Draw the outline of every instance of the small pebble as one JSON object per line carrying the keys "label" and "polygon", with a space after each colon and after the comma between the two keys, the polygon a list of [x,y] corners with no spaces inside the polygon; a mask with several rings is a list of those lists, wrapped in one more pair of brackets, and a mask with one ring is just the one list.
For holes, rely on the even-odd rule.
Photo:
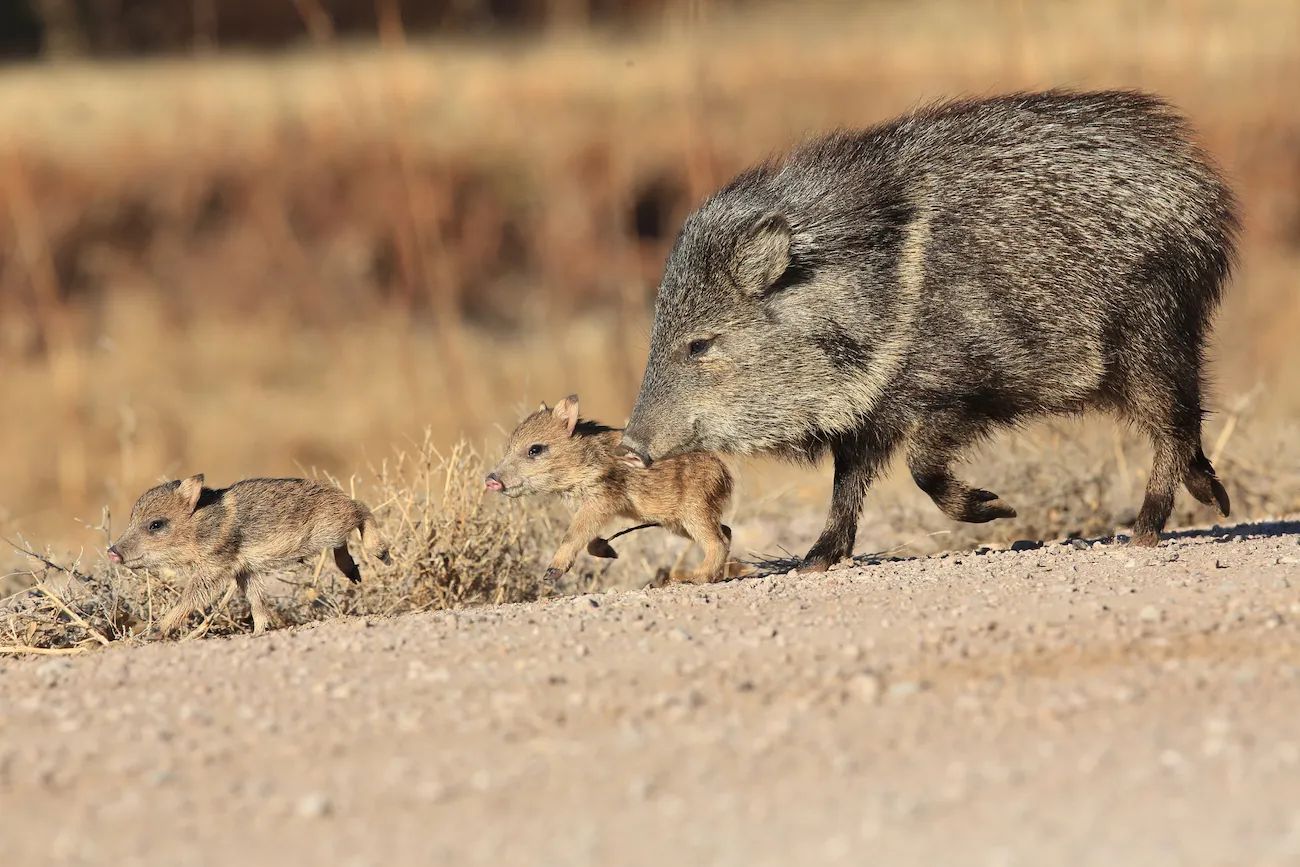
{"label": "small pebble", "polygon": [[925,688],[925,684],[915,681],[900,681],[889,686],[887,693],[890,698],[902,698],[911,696],[921,691]]}
{"label": "small pebble", "polygon": [[884,684],[882,678],[876,673],[868,671],[858,673],[851,678],[848,686],[853,695],[862,701],[874,702],[879,699],[884,690]]}
{"label": "small pebble", "polygon": [[326,817],[332,813],[333,807],[331,800],[324,793],[309,793],[298,800],[295,810],[296,814],[303,818],[313,819]]}

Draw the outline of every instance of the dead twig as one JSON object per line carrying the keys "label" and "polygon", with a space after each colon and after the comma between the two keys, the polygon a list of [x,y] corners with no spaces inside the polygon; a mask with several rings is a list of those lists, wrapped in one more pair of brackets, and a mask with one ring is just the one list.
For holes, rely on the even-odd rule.
{"label": "dead twig", "polygon": [[48,568],[65,573],[80,581],[88,581],[89,577],[81,573],[74,568],[63,566],[6,538],[0,538],[3,541],[15,550],[40,562]]}
{"label": "dead twig", "polygon": [[20,645],[0,646],[0,654],[9,655],[75,655],[86,652],[89,648],[85,645],[63,648],[49,648]]}

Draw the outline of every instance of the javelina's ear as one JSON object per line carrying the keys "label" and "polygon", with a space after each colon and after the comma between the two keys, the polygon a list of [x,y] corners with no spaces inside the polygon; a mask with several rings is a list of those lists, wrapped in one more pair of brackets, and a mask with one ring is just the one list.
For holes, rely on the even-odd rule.
{"label": "javelina's ear", "polygon": [[742,233],[733,252],[731,270],[736,283],[746,295],[759,295],[773,285],[782,275],[790,265],[790,246],[792,234],[789,224],[783,215],[775,211],[763,216]]}
{"label": "javelina's ear", "polygon": [[201,495],[204,483],[204,474],[199,474],[181,481],[177,489],[178,496],[188,504],[189,513],[193,513],[197,506]]}
{"label": "javelina's ear", "polygon": [[572,436],[578,420],[578,409],[579,403],[577,394],[572,394],[559,401],[553,410],[554,417],[565,424],[569,435]]}

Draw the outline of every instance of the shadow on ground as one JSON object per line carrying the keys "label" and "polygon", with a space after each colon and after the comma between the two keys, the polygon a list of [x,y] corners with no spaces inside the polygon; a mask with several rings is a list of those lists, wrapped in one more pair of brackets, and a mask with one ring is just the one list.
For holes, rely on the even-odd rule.
{"label": "shadow on ground", "polygon": [[[882,563],[925,559],[929,557],[965,553],[979,556],[998,551],[1018,551],[1035,550],[1052,545],[1068,545],[1081,549],[1096,545],[1127,544],[1129,536],[1122,534],[1087,538],[1076,537],[1054,540],[1019,540],[1006,547],[983,546],[969,551],[951,551],[930,555],[911,556],[898,554],[897,549],[856,555],[850,560],[853,566],[870,566]],[[1162,539],[1171,540],[1209,539],[1219,543],[1239,538],[1273,538],[1287,536],[1300,536],[1300,519],[1279,519],[1167,531],[1162,535]],[[787,573],[800,567],[802,559],[787,551],[775,556],[760,555],[755,559],[743,561],[754,569],[753,573],[742,577],[751,578]],[[838,568],[849,568],[846,562]]]}

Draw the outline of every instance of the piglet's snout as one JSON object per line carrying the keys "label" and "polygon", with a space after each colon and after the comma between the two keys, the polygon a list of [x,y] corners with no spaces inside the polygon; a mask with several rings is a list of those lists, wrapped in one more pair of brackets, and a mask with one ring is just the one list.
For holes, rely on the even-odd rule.
{"label": "piglet's snout", "polygon": [[488,475],[485,479],[485,486],[487,490],[495,491],[499,492],[504,490],[504,485],[496,473],[494,472]]}
{"label": "piglet's snout", "polygon": [[119,564],[123,563],[123,558],[120,552],[115,545],[109,547],[107,550],[108,559],[115,564]]}

